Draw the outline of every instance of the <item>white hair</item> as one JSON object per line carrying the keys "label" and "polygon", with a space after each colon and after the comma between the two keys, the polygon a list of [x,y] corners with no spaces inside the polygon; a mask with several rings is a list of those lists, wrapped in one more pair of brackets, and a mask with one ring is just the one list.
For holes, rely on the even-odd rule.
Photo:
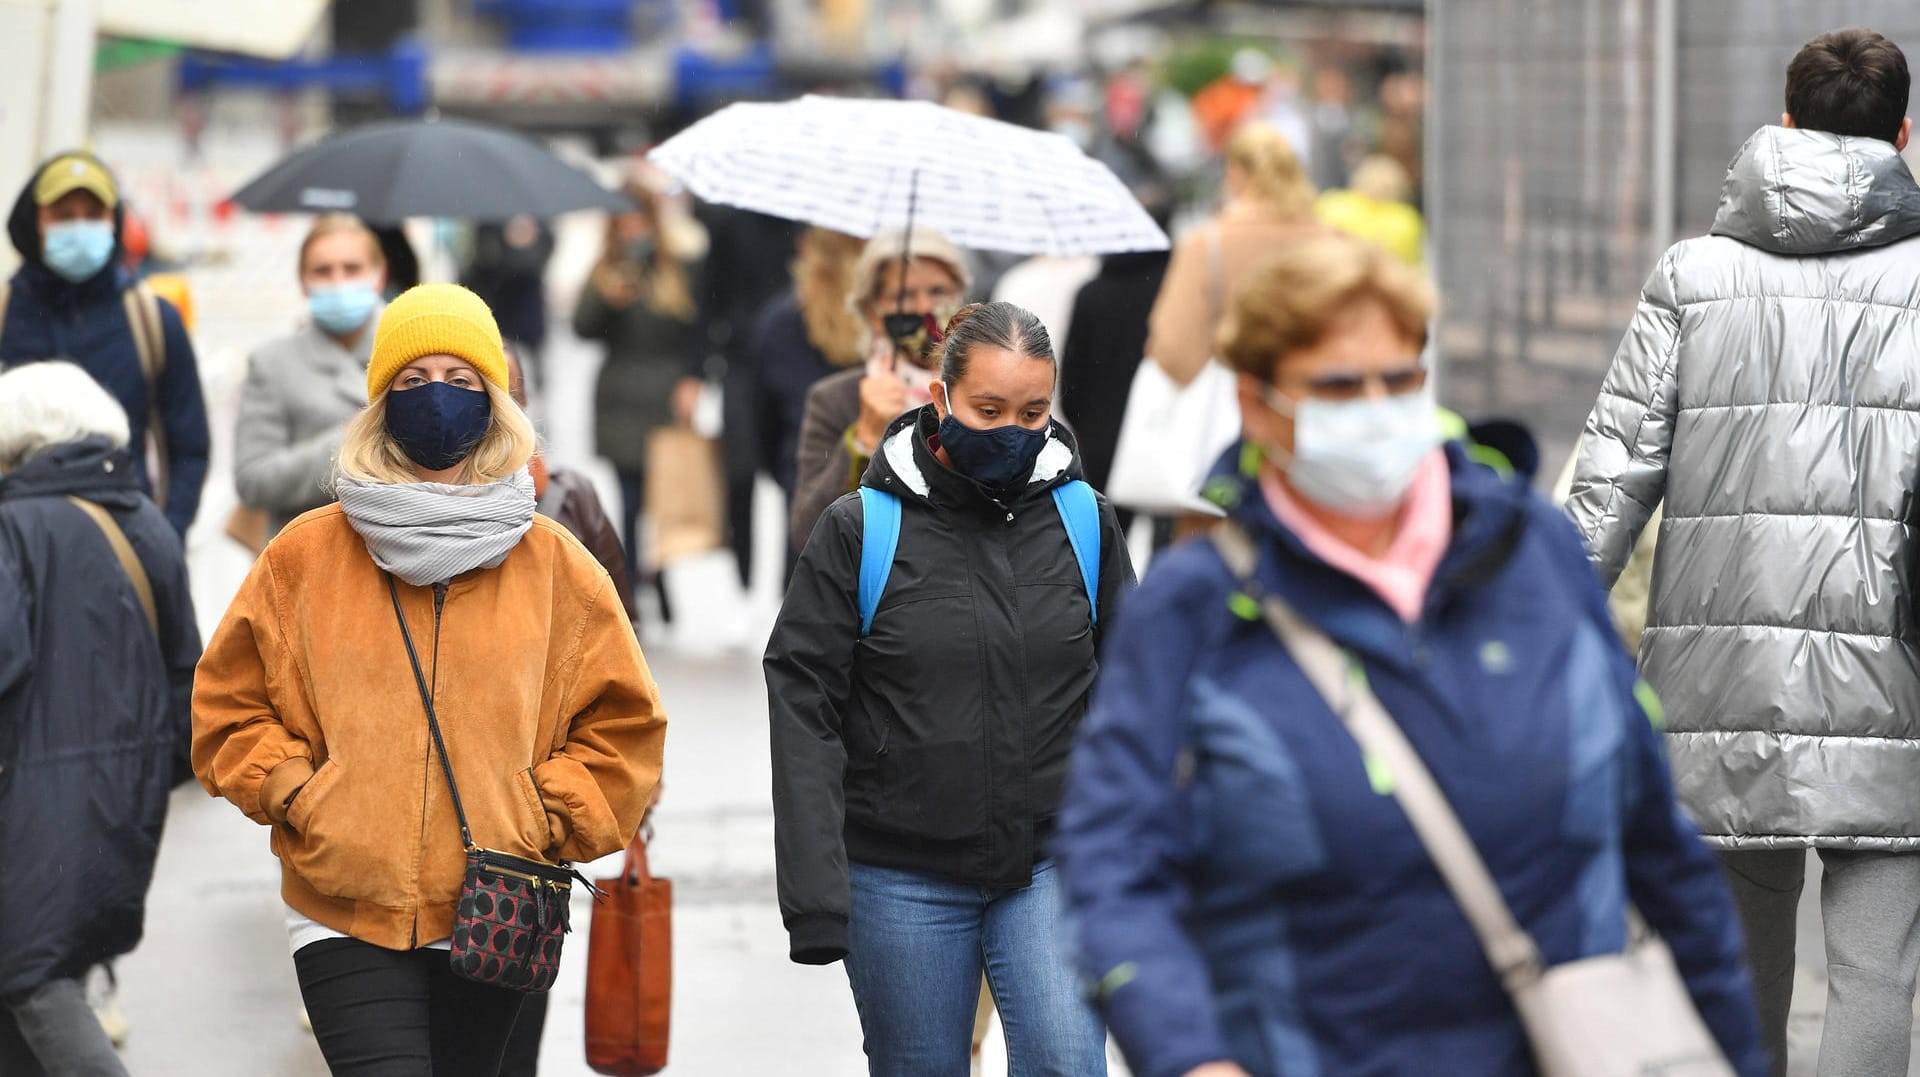
{"label": "white hair", "polygon": [[127,417],[118,402],[78,365],[64,361],[29,362],[0,373],[0,471],[12,471],[46,451],[62,445],[91,438],[104,439],[115,449],[126,447],[131,437]]}

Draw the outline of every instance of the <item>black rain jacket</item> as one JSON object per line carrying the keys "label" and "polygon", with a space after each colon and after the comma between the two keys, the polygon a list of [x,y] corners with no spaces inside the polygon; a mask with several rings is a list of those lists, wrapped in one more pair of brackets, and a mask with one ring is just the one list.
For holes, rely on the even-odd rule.
{"label": "black rain jacket", "polygon": [[[14,996],[132,950],[138,940],[170,790],[185,770],[192,677],[201,652],[180,541],[162,513],[145,497],[132,457],[96,440],[55,447],[0,479],[0,881],[0,999]],[[134,589],[102,531],[67,495],[96,502],[113,515],[151,580],[161,631],[157,641]]]}
{"label": "black rain jacket", "polygon": [[994,887],[1026,887],[1053,831],[1067,759],[1096,674],[1100,632],[1116,615],[1134,574],[1113,510],[1102,498],[1098,626],[1094,625],[1079,567],[1050,491],[1082,474],[1072,436],[1058,423],[1025,491],[1004,505],[982,487],[938,462],[928,444],[938,425],[931,406],[896,419],[862,483],[900,496],[904,505],[896,558],[869,635],[861,638],[857,591],[864,523],[861,496],[849,493],[827,509],[801,556],[764,659],[770,707],[778,888],[794,961],[824,965],[845,956],[849,896],[848,861],[926,873],[959,882]]}

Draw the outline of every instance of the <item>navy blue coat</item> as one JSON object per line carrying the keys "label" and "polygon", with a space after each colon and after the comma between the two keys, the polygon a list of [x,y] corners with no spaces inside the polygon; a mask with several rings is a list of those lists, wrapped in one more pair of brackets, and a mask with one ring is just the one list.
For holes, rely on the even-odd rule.
{"label": "navy blue coat", "polygon": [[[1137,1077],[1175,1077],[1206,1061],[1233,1059],[1255,1077],[1385,1077],[1419,1073],[1522,1077],[1535,1073],[1516,1017],[1476,940],[1394,798],[1375,790],[1356,744],[1263,622],[1229,608],[1238,587],[1211,544],[1196,541],[1157,561],[1108,639],[1093,704],[1074,754],[1056,843],[1079,957]],[[1676,808],[1659,738],[1637,696],[1635,671],[1609,626],[1602,593],[1570,523],[1546,503],[1467,460],[1451,449],[1455,531],[1420,620],[1409,626],[1359,582],[1321,562],[1271,514],[1252,479],[1226,471],[1214,485],[1261,546],[1260,586],[1281,595],[1362,661],[1373,688],[1442,785],[1518,918],[1553,964],[1622,949],[1628,900],[1669,943],[1704,1018],[1743,1076],[1767,1073],[1734,909],[1709,852]]]}
{"label": "navy blue coat", "polygon": [[[36,457],[0,480],[0,866],[0,997],[22,992],[131,950],[141,936],[143,911],[171,786],[185,776],[192,674],[201,651],[179,538],[142,491],[130,456],[97,442],[79,442]],[[92,500],[110,510],[148,573],[162,628],[157,641],[133,588],[102,531],[66,495]]]}
{"label": "navy blue coat", "polygon": [[[77,363],[114,396],[128,415],[133,447],[145,446],[150,408],[148,386],[122,296],[136,281],[119,267],[120,251],[118,245],[107,269],[76,285],[53,273],[42,262],[42,242],[30,179],[19,195],[8,220],[9,236],[24,262],[11,281],[11,294],[0,330],[0,367],[36,360],[66,359]],[[207,417],[193,347],[177,310],[164,299],[159,302],[166,359],[156,390],[168,455],[164,515],[182,536],[195,517],[207,473],[210,443]],[[116,233],[122,216],[115,214]]]}

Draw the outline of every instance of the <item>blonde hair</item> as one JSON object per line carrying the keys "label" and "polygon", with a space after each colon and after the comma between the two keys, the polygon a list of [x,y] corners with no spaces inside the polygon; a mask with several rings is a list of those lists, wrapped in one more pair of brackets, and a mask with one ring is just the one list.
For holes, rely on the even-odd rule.
{"label": "blonde hair", "polygon": [[[482,384],[492,406],[492,422],[473,452],[463,462],[456,482],[460,485],[487,485],[506,480],[527,466],[538,447],[538,437],[530,420],[504,387],[484,378]],[[373,401],[349,423],[335,469],[335,475],[363,482],[393,484],[420,482],[415,465],[387,430],[386,417],[390,390]]]}
{"label": "blonde hair", "polygon": [[880,233],[869,240],[855,265],[853,287],[849,295],[849,306],[861,312],[881,298],[876,292],[883,280],[882,270],[889,263],[897,263],[905,253],[913,260],[928,259],[942,265],[956,281],[963,295],[971,289],[970,269],[965,253],[942,235],[924,228],[915,228],[910,241],[905,232],[896,230]]}
{"label": "blonde hair", "polygon": [[1310,214],[1316,192],[1292,145],[1279,130],[1265,123],[1251,123],[1243,126],[1234,134],[1227,147],[1226,159],[1228,164],[1238,168],[1245,179],[1244,198],[1261,204],[1289,219],[1306,217]]}
{"label": "blonde hair", "polygon": [[845,368],[863,360],[866,327],[848,301],[854,293],[855,267],[864,243],[857,237],[817,227],[809,229],[800,242],[798,255],[791,266],[798,308],[804,322],[809,342],[833,365]]}
{"label": "blonde hair", "polygon": [[1353,173],[1349,187],[1352,191],[1381,202],[1405,202],[1410,199],[1412,191],[1411,179],[1407,171],[1398,161],[1386,155],[1371,155],[1362,160]]}
{"label": "blonde hair", "polygon": [[1287,353],[1316,345],[1335,324],[1365,302],[1379,303],[1399,330],[1424,349],[1436,301],[1435,291],[1425,276],[1375,244],[1340,233],[1326,233],[1297,241],[1259,271],[1231,305],[1219,336],[1218,352],[1234,370],[1268,382]]}
{"label": "blonde hair", "polygon": [[378,236],[364,221],[354,215],[345,213],[328,213],[316,219],[301,243],[298,260],[298,272],[303,276],[312,246],[321,239],[334,234],[356,234],[364,238],[368,246],[370,262],[375,268],[385,268],[386,260]]}

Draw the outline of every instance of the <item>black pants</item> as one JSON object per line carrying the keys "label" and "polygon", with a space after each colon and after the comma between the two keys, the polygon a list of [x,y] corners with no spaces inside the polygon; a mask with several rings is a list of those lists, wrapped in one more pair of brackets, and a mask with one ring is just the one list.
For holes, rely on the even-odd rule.
{"label": "black pants", "polygon": [[[622,501],[620,527],[629,579],[633,587],[638,588],[644,584],[639,562],[640,542],[639,519],[644,507],[646,492],[645,472],[621,469],[616,472],[620,486]],[[673,619],[663,573],[651,573],[649,578],[659,604],[662,621],[670,623]]]}
{"label": "black pants", "polygon": [[293,957],[298,980],[319,1047],[334,1077],[494,1077],[525,996],[515,991],[475,983],[456,976],[449,967],[447,954],[440,950],[391,951],[354,939],[330,939],[306,946]]}

